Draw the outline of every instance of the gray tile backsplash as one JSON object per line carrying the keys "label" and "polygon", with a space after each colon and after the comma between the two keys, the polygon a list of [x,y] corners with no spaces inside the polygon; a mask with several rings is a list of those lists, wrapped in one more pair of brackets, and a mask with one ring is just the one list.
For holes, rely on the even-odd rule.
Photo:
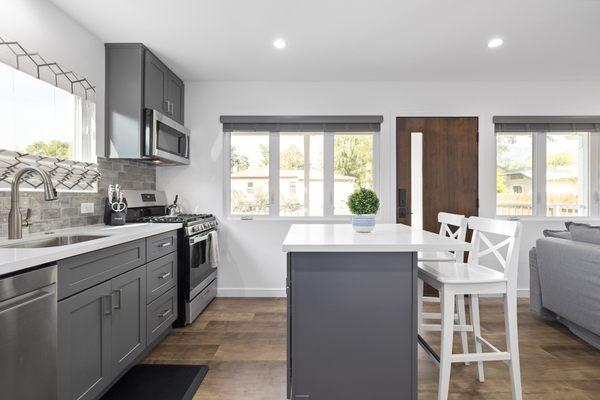
{"label": "gray tile backsplash", "polygon": [[[44,201],[42,192],[21,192],[21,209],[24,217],[26,208],[31,208],[31,225],[23,229],[24,234],[51,230],[72,227],[101,223],[103,214],[103,202],[106,197],[108,185],[119,183],[123,189],[156,189],[156,166],[151,164],[133,160],[109,160],[98,158],[98,169],[101,173],[102,177],[98,184],[98,193],[79,193],[59,192],[58,200],[49,202]],[[10,192],[0,191],[0,237],[7,238],[7,220],[10,207]],[[82,203],[94,203],[94,214],[81,214],[80,209]]]}

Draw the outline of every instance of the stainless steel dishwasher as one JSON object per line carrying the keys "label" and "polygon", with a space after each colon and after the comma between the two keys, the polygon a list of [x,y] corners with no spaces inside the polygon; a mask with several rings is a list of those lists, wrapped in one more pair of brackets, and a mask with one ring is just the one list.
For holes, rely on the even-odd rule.
{"label": "stainless steel dishwasher", "polygon": [[46,399],[53,400],[57,398],[56,354],[57,344],[57,308],[56,281],[57,271],[55,265],[0,279],[0,398],[25,400],[34,399]]}

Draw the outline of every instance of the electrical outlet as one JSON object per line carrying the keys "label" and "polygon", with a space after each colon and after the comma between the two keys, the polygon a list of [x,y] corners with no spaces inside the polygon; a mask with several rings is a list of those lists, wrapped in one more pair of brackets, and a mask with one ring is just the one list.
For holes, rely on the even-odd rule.
{"label": "electrical outlet", "polygon": [[94,203],[81,203],[81,214],[89,214],[94,213]]}

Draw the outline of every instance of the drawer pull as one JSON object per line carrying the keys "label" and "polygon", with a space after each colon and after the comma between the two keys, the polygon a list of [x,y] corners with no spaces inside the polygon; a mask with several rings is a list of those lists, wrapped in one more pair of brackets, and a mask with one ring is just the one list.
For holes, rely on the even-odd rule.
{"label": "drawer pull", "polygon": [[171,309],[169,309],[165,311],[161,314],[159,314],[160,319],[161,318],[164,318],[170,314],[171,313]]}
{"label": "drawer pull", "polygon": [[159,279],[165,279],[170,277],[171,276],[171,272],[166,272],[159,276]]}
{"label": "drawer pull", "polygon": [[166,242],[158,246],[163,248],[171,246],[173,244],[170,242]]}

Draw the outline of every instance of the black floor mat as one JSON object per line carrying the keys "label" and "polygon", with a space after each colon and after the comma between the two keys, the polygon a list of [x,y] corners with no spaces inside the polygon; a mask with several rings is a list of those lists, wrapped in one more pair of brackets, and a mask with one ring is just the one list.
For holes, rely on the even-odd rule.
{"label": "black floor mat", "polygon": [[101,399],[104,400],[191,400],[206,375],[208,371],[208,366],[202,365],[178,365],[140,364],[135,366],[122,377]]}

